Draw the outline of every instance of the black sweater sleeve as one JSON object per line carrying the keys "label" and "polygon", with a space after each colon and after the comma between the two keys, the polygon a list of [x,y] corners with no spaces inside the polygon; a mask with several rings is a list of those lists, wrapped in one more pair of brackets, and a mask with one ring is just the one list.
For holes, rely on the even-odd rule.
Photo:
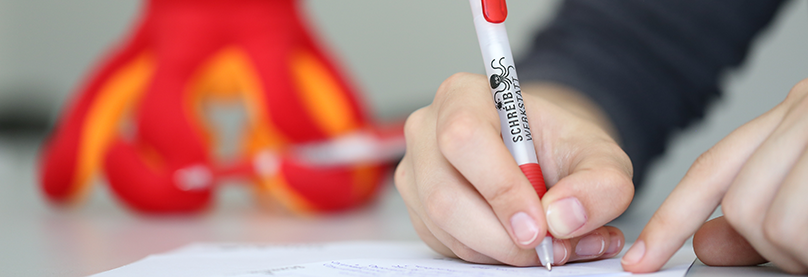
{"label": "black sweater sleeve", "polygon": [[633,162],[635,169],[634,184],[641,182],[649,161],[662,152],[672,131],[702,117],[709,101],[719,95],[719,78],[724,71],[741,63],[754,36],[769,23],[783,1],[751,0],[569,0],[563,3],[556,18],[536,38],[527,55],[517,63],[521,83],[532,81],[548,81],[569,86],[587,95],[600,105],[611,118],[621,136],[623,147]]}

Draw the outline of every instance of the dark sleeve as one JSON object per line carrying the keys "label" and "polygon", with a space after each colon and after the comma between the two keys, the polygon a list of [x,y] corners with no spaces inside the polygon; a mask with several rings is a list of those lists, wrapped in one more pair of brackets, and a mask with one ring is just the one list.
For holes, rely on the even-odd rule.
{"label": "dark sleeve", "polygon": [[569,0],[563,3],[556,18],[537,36],[527,55],[517,63],[520,82],[547,81],[569,86],[587,95],[600,105],[611,118],[620,134],[623,146],[635,167],[634,184],[641,182],[649,161],[662,152],[672,131],[683,127],[695,119],[701,118],[709,101],[719,95],[719,79],[725,71],[740,64],[744,58],[754,36],[770,22],[782,1],[750,0],[623,0],[615,1],[593,0]]}

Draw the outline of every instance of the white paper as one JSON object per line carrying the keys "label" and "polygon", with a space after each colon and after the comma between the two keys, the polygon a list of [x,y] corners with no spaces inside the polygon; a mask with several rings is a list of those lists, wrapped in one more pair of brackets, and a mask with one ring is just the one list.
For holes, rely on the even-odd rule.
{"label": "white paper", "polygon": [[[299,244],[277,245],[255,244],[205,243],[193,244],[167,253],[154,255],[125,266],[95,275],[101,277],[136,276],[235,276],[242,277],[265,276],[465,276],[624,276],[632,274],[622,271],[618,258],[584,263],[572,263],[567,265],[554,267],[551,274],[542,267],[516,267],[497,265],[483,265],[464,262],[460,260],[446,258],[434,252],[421,242],[369,242],[359,241],[318,244]],[[680,251],[666,268],[656,275],[675,276],[683,276],[693,258],[692,251]]]}
{"label": "white paper", "polygon": [[354,276],[359,277],[382,276],[463,276],[474,277],[478,276],[507,277],[565,276],[626,276],[631,274],[620,269],[618,263],[616,269],[612,261],[607,262],[604,267],[594,266],[582,266],[574,264],[554,267],[551,273],[542,267],[516,267],[497,265],[484,265],[467,263],[454,259],[355,259],[320,262],[273,268],[236,275],[240,277],[277,276]]}

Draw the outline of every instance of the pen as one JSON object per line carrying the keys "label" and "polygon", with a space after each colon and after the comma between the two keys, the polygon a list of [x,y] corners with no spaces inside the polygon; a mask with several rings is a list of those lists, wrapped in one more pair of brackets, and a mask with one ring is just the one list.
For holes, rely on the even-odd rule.
{"label": "pen", "polygon": [[[536,154],[529,127],[525,108],[504,23],[507,16],[507,9],[505,0],[470,0],[474,23],[485,66],[486,74],[489,78],[489,84],[499,116],[503,141],[511,154],[537,193],[540,198],[545,194],[546,188]],[[540,261],[549,271],[552,267],[553,257],[552,236],[548,233],[536,249]]]}

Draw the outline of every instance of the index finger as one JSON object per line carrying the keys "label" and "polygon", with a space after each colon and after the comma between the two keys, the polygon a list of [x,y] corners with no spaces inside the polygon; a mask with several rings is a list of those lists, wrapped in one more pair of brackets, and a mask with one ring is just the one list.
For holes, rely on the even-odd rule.
{"label": "index finger", "polygon": [[635,243],[624,256],[621,261],[625,270],[637,273],[652,272],[660,269],[668,260],[707,219],[717,207],[736,175],[755,150],[777,126],[784,116],[783,108],[775,108],[735,130],[702,155],[695,161],[682,180],[663,203],[646,226]]}
{"label": "index finger", "polygon": [[503,142],[500,133],[500,124],[485,78],[478,75],[460,74],[449,78],[442,88],[440,106],[438,113],[437,131],[438,143],[440,150],[446,158],[475,188],[490,206],[502,225],[507,231],[516,245],[524,249],[536,247],[547,232],[543,210],[538,196],[528,180],[518,166]]}

